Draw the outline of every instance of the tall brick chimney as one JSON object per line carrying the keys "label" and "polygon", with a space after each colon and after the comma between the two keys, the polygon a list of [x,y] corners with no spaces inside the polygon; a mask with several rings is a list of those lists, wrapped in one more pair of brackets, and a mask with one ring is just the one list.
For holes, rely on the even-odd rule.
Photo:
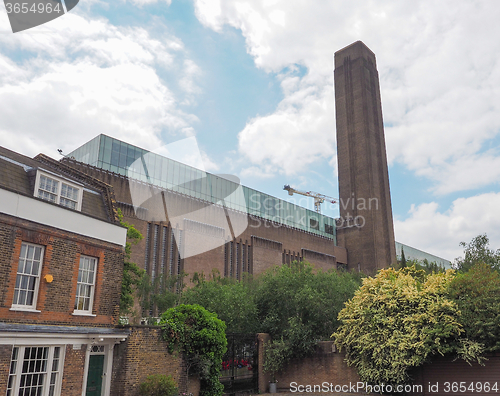
{"label": "tall brick chimney", "polygon": [[339,244],[345,245],[348,253],[348,268],[362,271],[371,274],[396,262],[395,242],[382,112],[378,73],[376,67],[375,55],[363,42],[357,41],[335,53],[335,68],[334,72],[339,186],[341,219],[338,225]]}

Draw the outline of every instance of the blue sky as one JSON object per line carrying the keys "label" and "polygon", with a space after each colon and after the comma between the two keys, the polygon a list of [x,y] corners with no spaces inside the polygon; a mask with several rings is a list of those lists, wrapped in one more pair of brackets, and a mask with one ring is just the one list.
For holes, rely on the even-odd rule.
{"label": "blue sky", "polygon": [[[381,1],[360,0],[354,4],[349,1],[293,0],[122,0],[118,1],[82,0],[70,13],[39,27],[12,34],[3,4],[0,10],[0,144],[29,156],[42,152],[58,159],[57,148],[69,152],[101,132],[151,150],[187,137],[195,136],[208,172],[234,174],[250,187],[287,199],[283,184],[332,196],[338,196],[333,85],[333,52],[360,39],[376,53],[380,79],[396,236],[396,240],[451,260],[460,255],[459,241],[469,241],[480,233],[488,233],[493,248],[500,248],[500,40],[500,27],[496,19],[500,3],[488,1]],[[324,213],[336,217],[339,208],[324,206]],[[312,209],[312,200],[300,200]]]}

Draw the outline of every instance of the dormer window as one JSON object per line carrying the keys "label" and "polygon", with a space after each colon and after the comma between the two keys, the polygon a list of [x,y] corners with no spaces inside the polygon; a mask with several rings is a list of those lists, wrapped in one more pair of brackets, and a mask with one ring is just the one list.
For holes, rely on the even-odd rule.
{"label": "dormer window", "polygon": [[83,187],[62,178],[39,170],[37,173],[35,185],[35,190],[34,195],[39,198],[76,210],[81,210],[82,193]]}

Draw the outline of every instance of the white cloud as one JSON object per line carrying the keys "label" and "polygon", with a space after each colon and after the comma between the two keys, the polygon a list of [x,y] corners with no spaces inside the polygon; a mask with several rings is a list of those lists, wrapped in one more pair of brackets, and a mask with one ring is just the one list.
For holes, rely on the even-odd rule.
{"label": "white cloud", "polygon": [[[335,152],[335,137],[332,127],[335,123],[334,114],[328,110],[333,104],[333,96],[327,80],[325,81],[326,87],[320,90],[313,86],[305,86],[300,89],[296,90],[283,101],[276,112],[268,116],[251,119],[239,135],[239,150],[253,165],[261,168],[264,174],[275,173],[290,175],[297,174],[310,164],[321,158],[331,159]],[[284,86],[296,83],[289,82],[285,77]]]}
{"label": "white cloud", "polygon": [[498,226],[500,222],[500,193],[488,193],[466,198],[460,198],[454,201],[449,209],[441,211],[437,203],[433,202],[413,206],[409,213],[409,217],[404,220],[394,219],[396,240],[452,261],[463,254],[463,249],[458,245],[462,241],[469,242],[474,237],[480,234],[487,233],[492,248],[496,249],[500,248],[500,230]]}
{"label": "white cloud", "polygon": [[[315,89],[320,101],[332,75],[332,58],[327,55],[357,40],[362,40],[376,53],[380,76],[389,161],[402,163],[410,170],[434,183],[433,191],[439,194],[480,187],[500,181],[500,172],[486,172],[490,177],[470,178],[463,180],[448,175],[458,174],[463,167],[462,160],[466,158],[470,169],[480,170],[485,164],[481,149],[494,137],[500,134],[500,41],[493,38],[500,35],[500,28],[496,16],[500,10],[500,4],[487,1],[461,2],[444,1],[437,3],[430,1],[360,1],[354,7],[348,2],[264,0],[197,0],[194,5],[200,22],[221,33],[225,24],[240,29],[246,41],[248,53],[252,55],[257,66],[267,71],[278,72],[291,65],[300,64],[308,70],[305,76],[285,79],[282,84],[285,99],[273,114],[254,118],[240,134],[240,151],[257,162],[264,160],[275,163],[281,173],[293,169],[281,153],[303,144],[305,139],[293,140],[297,135],[289,124],[301,129],[311,117],[330,118],[334,111],[332,102],[319,113],[308,101],[294,100],[301,96],[310,97],[309,91]],[[312,141],[324,141],[326,135],[314,123],[306,130]],[[275,143],[276,152],[261,144],[252,144],[243,151],[241,142],[249,143],[251,137],[263,143],[262,133],[266,134],[265,140]],[[307,161],[325,155],[322,147],[312,154],[306,143]],[[500,156],[490,151],[490,164],[496,164]],[[286,128],[292,131],[288,143],[284,141]],[[332,122],[329,133],[335,134]]]}
{"label": "white cloud", "polygon": [[[142,6],[144,5],[153,4],[159,1],[157,0],[129,0],[135,5]],[[168,6],[171,5],[171,0],[164,0],[167,4]]]}
{"label": "white cloud", "polygon": [[197,71],[197,65],[185,55],[182,42],[175,37],[164,36],[161,41],[150,36],[145,29],[112,26],[107,20],[87,17],[83,14],[70,13],[50,23],[15,35],[0,35],[0,42],[11,51],[22,50],[32,55],[23,61],[16,61],[0,54],[0,100],[4,105],[0,107],[0,139],[3,145],[27,155],[33,155],[43,152],[53,156],[58,147],[66,153],[100,133],[104,133],[148,149],[153,149],[161,145],[161,135],[167,133],[182,137],[194,135],[194,126],[198,121],[196,117],[181,110],[178,105],[179,100],[160,77],[159,70],[186,69],[180,76],[180,87],[189,102],[198,91],[195,79]]}
{"label": "white cloud", "polygon": [[243,169],[240,173],[240,174],[242,178],[246,178],[246,180],[265,179],[270,179],[274,177],[275,176],[274,172],[272,172],[267,166],[267,169],[263,169],[260,167],[254,166],[250,166],[250,167]]}

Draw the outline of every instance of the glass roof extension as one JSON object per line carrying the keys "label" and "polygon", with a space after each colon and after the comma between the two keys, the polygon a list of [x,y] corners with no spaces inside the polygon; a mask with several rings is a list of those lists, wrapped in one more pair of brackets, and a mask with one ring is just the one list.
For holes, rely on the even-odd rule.
{"label": "glass roof extension", "polygon": [[336,233],[335,220],[329,217],[253,189],[228,179],[229,175],[217,175],[209,173],[107,136],[101,134],[68,154],[67,156],[96,167],[135,179],[150,183],[165,189],[171,190],[226,207],[296,228],[332,239],[336,242]]}

